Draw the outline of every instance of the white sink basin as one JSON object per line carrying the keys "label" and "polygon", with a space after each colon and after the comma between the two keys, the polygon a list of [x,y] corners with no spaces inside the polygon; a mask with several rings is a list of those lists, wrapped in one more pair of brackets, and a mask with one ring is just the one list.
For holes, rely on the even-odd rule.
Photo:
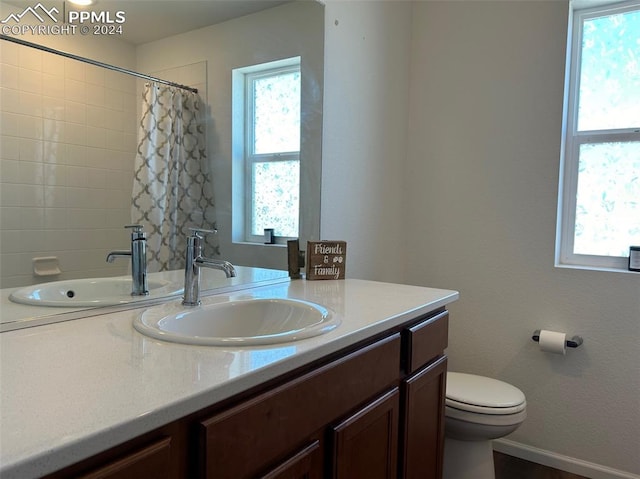
{"label": "white sink basin", "polygon": [[193,308],[186,308],[180,304],[162,305],[148,309],[135,319],[133,325],[139,332],[157,339],[185,344],[219,346],[248,346],[280,343],[298,340],[322,334],[334,329],[341,323],[328,309],[314,303],[291,299],[269,299],[253,298],[251,299],[230,300]]}
{"label": "white sink basin", "polygon": [[11,301],[23,304],[39,306],[68,307],[86,307],[116,305],[133,301],[166,296],[172,294],[176,294],[182,291],[182,287],[174,285],[168,281],[164,280],[147,282],[151,294],[144,296],[131,296],[132,280],[128,277],[114,277],[108,278],[78,279],[39,284],[22,288],[11,293],[9,297]]}

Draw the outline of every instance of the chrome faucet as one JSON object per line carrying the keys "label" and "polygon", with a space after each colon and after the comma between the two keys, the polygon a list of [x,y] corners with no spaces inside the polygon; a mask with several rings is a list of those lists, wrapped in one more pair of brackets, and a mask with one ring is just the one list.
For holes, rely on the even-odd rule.
{"label": "chrome faucet", "polygon": [[202,256],[203,238],[202,234],[209,233],[216,233],[216,230],[210,230],[190,228],[193,234],[187,238],[185,273],[184,296],[182,304],[186,306],[198,306],[200,303],[200,268],[205,267],[222,270],[228,278],[237,276],[234,266],[230,263],[226,261],[214,259],[210,259]]}
{"label": "chrome faucet", "polygon": [[113,251],[109,253],[106,258],[107,262],[112,263],[118,257],[131,257],[132,285],[131,296],[144,296],[149,294],[147,278],[146,243],[146,233],[142,231],[142,225],[128,225],[124,228],[132,229],[131,238],[131,251]]}

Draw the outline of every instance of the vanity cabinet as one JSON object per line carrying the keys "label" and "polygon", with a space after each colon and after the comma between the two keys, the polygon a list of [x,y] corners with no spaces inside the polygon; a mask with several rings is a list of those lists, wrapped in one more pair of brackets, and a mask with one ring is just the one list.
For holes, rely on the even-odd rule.
{"label": "vanity cabinet", "polygon": [[261,478],[276,479],[378,479],[412,478],[437,479],[441,477],[444,434],[444,406],[448,312],[441,309],[425,316],[417,318],[322,359],[234,398],[212,406],[55,474],[49,477],[82,477],[118,479],[132,477],[153,477],[221,479]]}

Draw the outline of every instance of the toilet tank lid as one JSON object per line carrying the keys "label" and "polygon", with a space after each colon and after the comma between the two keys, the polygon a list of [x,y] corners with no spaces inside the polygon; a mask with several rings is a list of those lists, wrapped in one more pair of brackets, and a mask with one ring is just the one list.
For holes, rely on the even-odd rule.
{"label": "toilet tank lid", "polygon": [[525,397],[522,391],[514,386],[505,382],[495,379],[471,374],[454,372],[447,372],[446,397],[457,402],[486,407],[501,408],[509,408],[523,404],[525,401]]}

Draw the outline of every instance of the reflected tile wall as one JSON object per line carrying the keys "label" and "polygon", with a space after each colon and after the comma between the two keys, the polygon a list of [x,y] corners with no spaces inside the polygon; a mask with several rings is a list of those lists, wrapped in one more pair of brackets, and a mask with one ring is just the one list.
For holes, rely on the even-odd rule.
{"label": "reflected tile wall", "polygon": [[195,63],[151,72],[150,75],[180,84],[190,86],[197,89],[200,96],[206,105],[207,101],[207,62],[204,61]]}
{"label": "reflected tile wall", "polygon": [[[43,280],[126,274],[128,267],[127,262],[110,265],[105,262],[106,252],[113,249],[127,249],[129,235],[122,227],[129,223],[133,165],[137,140],[137,112],[136,78],[5,41],[0,42],[0,288],[17,286]],[[59,258],[62,275],[52,278],[37,278],[33,276],[32,257],[55,256]]]}

